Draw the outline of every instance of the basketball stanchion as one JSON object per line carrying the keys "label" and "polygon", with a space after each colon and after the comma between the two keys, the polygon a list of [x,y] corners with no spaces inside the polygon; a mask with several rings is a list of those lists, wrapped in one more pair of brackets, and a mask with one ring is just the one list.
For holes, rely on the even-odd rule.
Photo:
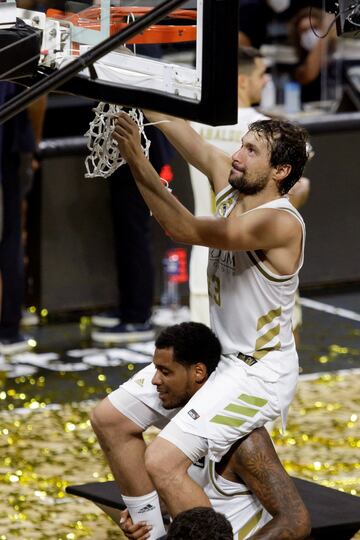
{"label": "basketball stanchion", "polygon": [[26,90],[18,96],[9,100],[0,110],[0,124],[27,108],[30,104],[42,95],[63,85],[84,69],[93,65],[97,60],[146,28],[160,20],[174,9],[183,3],[185,0],[167,0],[137,20],[129,24],[125,29],[101,42],[60,69],[42,79]]}
{"label": "basketball stanchion", "polygon": [[[216,125],[230,124],[235,120],[237,112],[236,80],[238,0],[223,2],[216,0],[196,0],[196,9],[178,9],[186,0],[166,0],[153,9],[134,7],[110,7],[110,0],[100,0],[101,6],[88,8],[79,14],[49,10],[47,14],[30,10],[20,9],[19,14],[23,21],[42,32],[43,36],[40,61],[35,71],[20,81],[26,88],[23,93],[10,100],[0,108],[0,124],[26,108],[43,94],[56,90],[112,104],[149,109],[172,115]],[[132,43],[152,44],[185,42],[190,41],[196,42],[194,63],[155,60],[140,55],[128,59],[119,49],[123,44]],[[13,56],[10,68],[1,70],[0,78],[8,78],[18,70],[18,60]],[[221,98],[226,93],[227,97],[225,101]],[[26,62],[36,57],[32,55]]]}

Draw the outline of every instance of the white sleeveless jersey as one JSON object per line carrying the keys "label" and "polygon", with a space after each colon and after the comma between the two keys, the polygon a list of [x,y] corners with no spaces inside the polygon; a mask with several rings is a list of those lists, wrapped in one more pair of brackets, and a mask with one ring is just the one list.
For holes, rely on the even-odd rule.
{"label": "white sleeveless jersey", "polygon": [[[191,123],[192,127],[208,142],[230,155],[231,155],[240,148],[242,138],[248,130],[250,124],[258,120],[263,120],[269,118],[259,113],[254,107],[238,108],[238,120],[236,124],[216,127],[194,122]],[[189,282],[190,296],[190,305],[192,320],[209,325],[209,307],[206,272],[208,259],[208,248],[204,246],[193,246],[191,251],[190,262]],[[189,167],[195,207],[194,212],[196,216],[209,216],[214,214],[215,210],[214,195],[210,188],[208,177],[191,165]]]}
{"label": "white sleeveless jersey", "polygon": [[248,490],[247,486],[241,483],[228,481],[216,473],[214,462],[205,457],[198,463],[191,466],[189,470],[189,474],[204,490],[209,499],[214,510],[225,515],[230,522],[233,529],[234,536],[234,540],[244,540],[253,534],[270,520],[271,516],[263,507],[256,497]]}
{"label": "white sleeveless jersey", "polygon": [[[221,342],[224,355],[242,353],[253,357],[259,362],[251,368],[256,371],[265,367],[280,375],[290,371],[295,365],[289,365],[288,353],[297,361],[291,322],[296,290],[298,286],[298,273],[303,263],[305,228],[302,217],[285,196],[262,205],[251,211],[263,208],[272,208],[289,212],[300,222],[303,232],[302,251],[298,269],[294,274],[285,276],[272,273],[259,258],[258,253],[242,251],[233,252],[213,248],[209,249],[208,276],[211,326]],[[239,195],[237,190],[229,186],[217,195],[217,215],[228,217],[235,205]]]}

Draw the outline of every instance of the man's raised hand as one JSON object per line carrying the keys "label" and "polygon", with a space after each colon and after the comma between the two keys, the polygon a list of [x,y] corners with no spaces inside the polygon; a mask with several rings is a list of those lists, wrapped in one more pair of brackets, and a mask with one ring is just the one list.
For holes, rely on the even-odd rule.
{"label": "man's raised hand", "polygon": [[115,128],[113,135],[118,144],[121,156],[129,163],[139,158],[144,157],[143,153],[138,125],[131,119],[129,115],[123,112],[118,115],[115,121]]}

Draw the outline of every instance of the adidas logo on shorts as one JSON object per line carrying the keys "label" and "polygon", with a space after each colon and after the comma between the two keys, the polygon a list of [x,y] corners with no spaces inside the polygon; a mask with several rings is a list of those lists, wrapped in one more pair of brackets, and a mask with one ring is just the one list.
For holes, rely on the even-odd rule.
{"label": "adidas logo on shorts", "polygon": [[188,411],[189,416],[194,420],[196,420],[201,416],[193,409],[192,409]]}
{"label": "adidas logo on shorts", "polygon": [[154,505],[148,504],[147,505],[140,509],[139,512],[140,513],[144,513],[155,509]]}

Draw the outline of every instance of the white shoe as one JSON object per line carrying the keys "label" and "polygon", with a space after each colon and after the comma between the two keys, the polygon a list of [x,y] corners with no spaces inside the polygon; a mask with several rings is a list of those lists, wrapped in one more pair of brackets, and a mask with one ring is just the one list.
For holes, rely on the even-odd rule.
{"label": "white shoe", "polygon": [[102,343],[120,343],[132,341],[144,341],[153,339],[155,335],[154,327],[147,321],[146,323],[136,323],[120,324],[108,329],[101,329],[92,331],[91,336],[94,341]]}

